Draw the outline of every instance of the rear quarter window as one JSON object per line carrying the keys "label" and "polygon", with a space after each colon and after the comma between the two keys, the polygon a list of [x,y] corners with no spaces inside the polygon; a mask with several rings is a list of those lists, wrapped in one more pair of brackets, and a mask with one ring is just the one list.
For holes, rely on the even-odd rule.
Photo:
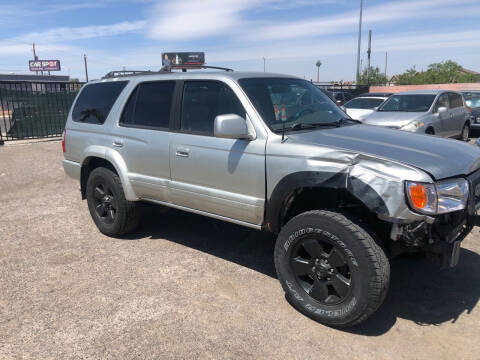
{"label": "rear quarter window", "polygon": [[127,81],[119,81],[113,82],[98,83],[86,85],[80,94],[74,106],[72,113],[72,121],[93,124],[103,124],[105,121],[113,105],[124,88],[126,87]]}

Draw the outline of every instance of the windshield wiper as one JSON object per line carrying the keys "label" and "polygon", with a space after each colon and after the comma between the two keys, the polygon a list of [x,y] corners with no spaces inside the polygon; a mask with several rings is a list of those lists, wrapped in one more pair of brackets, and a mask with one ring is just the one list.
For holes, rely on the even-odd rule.
{"label": "windshield wiper", "polygon": [[363,123],[361,121],[350,118],[343,117],[345,118],[341,118],[337,120],[337,121],[339,125],[340,126],[341,126],[346,122],[351,122],[359,124]]}
{"label": "windshield wiper", "polygon": [[339,127],[340,125],[341,124],[337,121],[333,121],[335,122],[314,123],[296,123],[292,124],[288,130],[297,130],[310,129],[320,127]]}

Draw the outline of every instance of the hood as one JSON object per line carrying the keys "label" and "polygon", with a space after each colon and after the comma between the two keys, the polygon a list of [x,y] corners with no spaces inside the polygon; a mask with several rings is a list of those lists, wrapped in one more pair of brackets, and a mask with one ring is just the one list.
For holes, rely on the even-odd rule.
{"label": "hood", "polygon": [[374,112],[374,110],[372,109],[359,109],[349,108],[351,109],[346,109],[346,113],[353,119],[358,120],[363,120],[368,116]]}
{"label": "hood", "polygon": [[427,113],[409,112],[389,112],[375,111],[365,119],[364,123],[369,125],[384,126],[398,128],[402,127],[413,121],[418,119]]}
{"label": "hood", "polygon": [[312,131],[299,133],[292,133],[288,135],[289,141],[313,145],[335,147],[359,153],[376,156],[407,164],[425,171],[436,179],[440,179],[462,175],[467,175],[480,168],[480,147],[475,146],[458,140],[448,139],[379,127],[360,125],[354,125],[328,129],[320,129]]}

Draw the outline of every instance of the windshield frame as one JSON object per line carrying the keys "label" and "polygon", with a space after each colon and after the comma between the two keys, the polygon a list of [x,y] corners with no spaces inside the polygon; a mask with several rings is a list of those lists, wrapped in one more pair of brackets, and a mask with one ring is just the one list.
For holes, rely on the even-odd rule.
{"label": "windshield frame", "polygon": [[[439,95],[440,94],[410,94],[406,93],[408,94],[394,94],[392,95],[381,104],[377,110],[377,112],[381,112],[410,113],[426,113],[430,111],[434,105]],[[384,110],[385,105],[389,104],[389,102],[394,101],[395,98],[402,97],[408,97],[406,96],[425,97],[429,97],[431,98],[431,102],[425,110],[408,110],[404,109],[400,110]]]}
{"label": "windshield frame", "polygon": [[[341,120],[345,118],[349,119],[349,117],[333,100],[320,89],[307,80],[294,77],[260,77],[246,77],[236,80],[243,91],[253,107],[269,130],[275,133],[283,132],[283,125],[285,125],[285,132],[301,130],[295,126],[301,124],[306,126],[300,131],[310,131],[321,128],[338,127]],[[316,117],[316,121],[301,121],[302,117],[295,119],[290,119],[284,122],[268,116],[272,111],[274,105],[272,97],[283,93],[275,93],[268,89],[268,86],[272,87],[281,85],[288,85],[292,87],[302,87],[307,89],[300,97],[307,93],[308,89],[311,89],[312,106],[315,102],[329,108],[323,111],[332,113],[332,118],[319,121]],[[258,99],[255,101],[252,91],[263,91],[264,95],[268,94],[268,104],[264,103],[262,105]],[[255,87],[255,81],[266,84],[258,84],[256,89],[249,89],[249,85]],[[294,106],[289,103],[288,106]]]}

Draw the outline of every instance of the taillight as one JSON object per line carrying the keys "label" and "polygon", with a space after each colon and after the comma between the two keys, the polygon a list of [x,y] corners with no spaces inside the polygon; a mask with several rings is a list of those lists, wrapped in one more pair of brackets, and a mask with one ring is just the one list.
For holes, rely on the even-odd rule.
{"label": "taillight", "polygon": [[467,109],[470,113],[472,109],[470,106],[466,106]]}
{"label": "taillight", "polygon": [[66,145],[65,141],[66,135],[66,130],[64,130],[62,134],[62,149],[64,154],[66,151]]}

